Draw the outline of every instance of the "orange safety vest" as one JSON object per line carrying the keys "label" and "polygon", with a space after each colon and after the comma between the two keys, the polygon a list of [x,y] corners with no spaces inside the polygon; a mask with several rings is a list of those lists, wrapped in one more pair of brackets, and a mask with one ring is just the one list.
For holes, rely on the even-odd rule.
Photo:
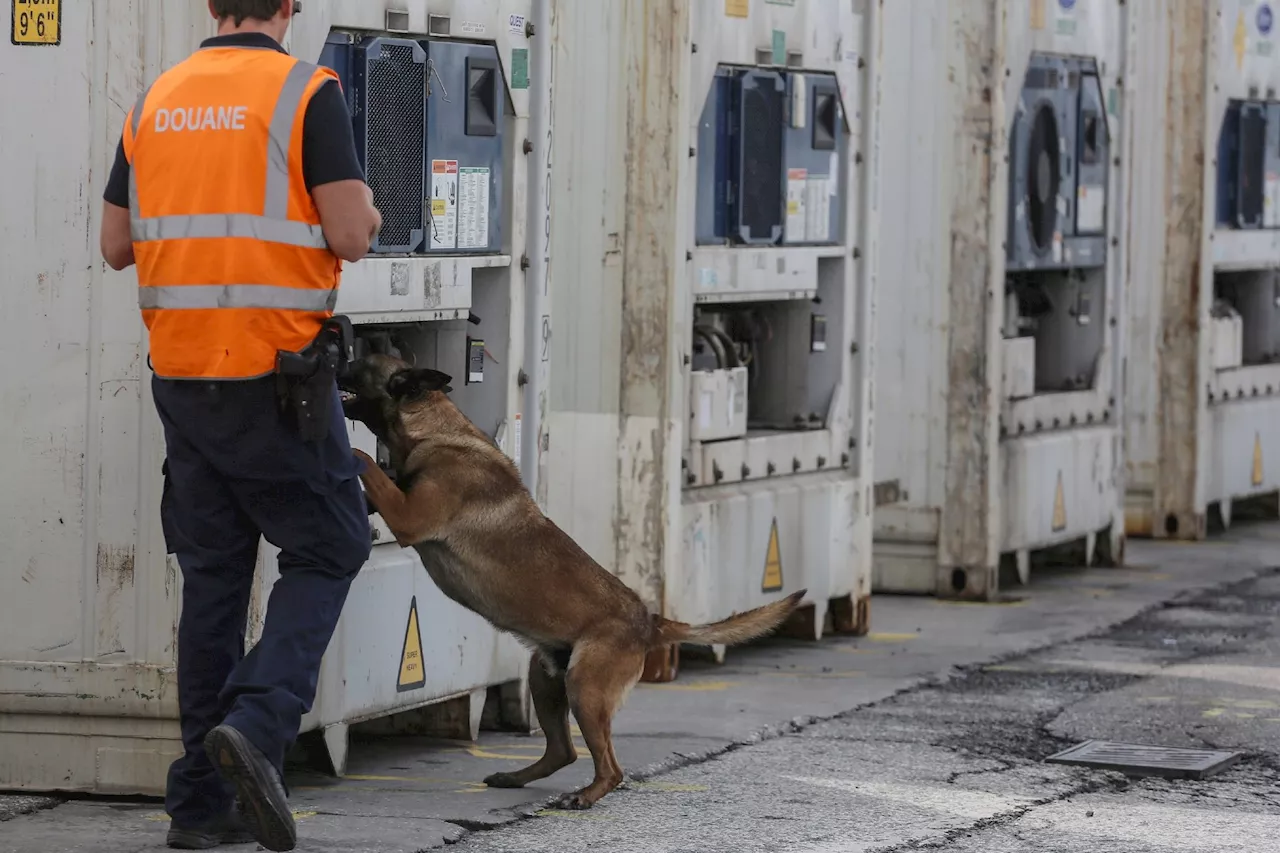
{"label": "orange safety vest", "polygon": [[152,370],[162,378],[248,379],[273,373],[277,350],[299,351],[313,340],[333,310],[341,275],[341,260],[328,249],[317,210],[304,184],[302,142],[305,108],[322,83],[338,76],[330,69],[302,62],[278,51],[238,47],[203,48],[161,76],[139,98],[126,120],[122,146],[130,167],[131,233],[139,283],[139,306],[150,337]]}

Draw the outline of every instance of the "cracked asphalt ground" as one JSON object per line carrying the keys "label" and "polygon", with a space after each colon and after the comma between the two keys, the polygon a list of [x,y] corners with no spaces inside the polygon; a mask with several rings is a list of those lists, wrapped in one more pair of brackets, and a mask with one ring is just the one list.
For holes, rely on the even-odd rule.
{"label": "cracked asphalt ground", "polygon": [[[815,853],[854,851],[1123,851],[1161,853],[1274,849],[1280,828],[1280,669],[1274,668],[1280,641],[1280,572],[1173,600],[1096,636],[996,664],[974,667],[942,683],[912,689],[881,702],[666,775],[663,789],[627,791],[588,817],[541,817],[504,831],[473,836],[458,847],[464,851],[811,851]],[[1090,737],[1169,746],[1235,749],[1246,753],[1241,763],[1205,781],[1129,779],[1117,773],[1046,764],[1046,757]]]}
{"label": "cracked asphalt ground", "polygon": [[[631,781],[586,813],[547,812],[542,805],[559,792],[585,784],[591,773],[588,758],[522,791],[488,791],[477,781],[494,770],[518,767],[540,754],[541,739],[486,732],[478,745],[397,737],[353,744],[348,777],[339,781],[310,772],[291,773],[292,802],[299,818],[299,850],[416,853],[451,843],[460,851],[634,851],[648,853],[901,851],[1170,853],[1274,850],[1280,817],[1280,576],[1280,524],[1237,527],[1221,538],[1193,545],[1132,543],[1126,568],[1045,572],[1003,605],[959,605],[923,598],[875,597],[872,636],[810,643],[778,640],[731,652],[726,664],[690,663],[674,685],[639,685],[616,722],[615,742]],[[74,801],[0,822],[0,853],[51,851],[162,851],[164,816],[157,802]],[[1240,749],[1244,760],[1207,781],[1164,781],[1043,763],[1054,752],[1087,738]]]}

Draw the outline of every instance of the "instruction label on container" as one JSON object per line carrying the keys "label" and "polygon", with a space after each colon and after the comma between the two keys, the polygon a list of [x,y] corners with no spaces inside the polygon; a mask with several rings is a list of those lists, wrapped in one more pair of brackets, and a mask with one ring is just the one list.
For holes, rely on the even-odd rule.
{"label": "instruction label on container", "polygon": [[1106,191],[1103,185],[1089,185],[1081,184],[1077,191],[1077,199],[1076,216],[1078,229],[1082,231],[1103,231],[1105,224],[1105,207]]}
{"label": "instruction label on container", "polygon": [[806,183],[806,241],[825,241],[829,238],[831,197],[828,188],[831,182],[826,175],[811,175]]}
{"label": "instruction label on container", "polygon": [[431,160],[431,241],[430,245],[432,249],[453,249],[457,247],[458,211],[458,160]]}
{"label": "instruction label on container", "polygon": [[1266,172],[1264,187],[1264,201],[1263,224],[1265,228],[1275,228],[1280,221],[1280,173],[1270,170]]}
{"label": "instruction label on container", "polygon": [[794,168],[787,171],[787,200],[785,230],[785,239],[790,242],[811,242],[828,240],[830,231],[830,210],[833,181],[828,175],[812,174],[806,169]]}
{"label": "instruction label on container", "polygon": [[785,239],[789,241],[802,241],[806,239],[806,209],[808,200],[807,193],[807,169],[792,168],[787,170],[787,187],[785,233]]}
{"label": "instruction label on container", "polygon": [[461,250],[466,249],[485,249],[488,244],[489,220],[489,187],[490,169],[486,167],[460,167],[458,171],[458,229],[457,248]]}

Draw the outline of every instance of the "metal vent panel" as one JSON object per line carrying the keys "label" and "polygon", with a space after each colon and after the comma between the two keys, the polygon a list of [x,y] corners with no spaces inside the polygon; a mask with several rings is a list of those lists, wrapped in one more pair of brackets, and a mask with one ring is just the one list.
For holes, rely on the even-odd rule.
{"label": "metal vent panel", "polygon": [[366,177],[384,221],[371,251],[381,253],[412,253],[420,248],[424,238],[424,194],[425,178],[427,57],[422,47],[412,39],[370,39],[361,46],[362,62],[357,63],[357,73],[364,72],[357,96],[358,104],[357,123]]}
{"label": "metal vent panel", "polygon": [[1222,750],[1193,749],[1089,740],[1047,758],[1045,762],[1113,770],[1132,776],[1158,776],[1168,778],[1203,779],[1229,767],[1242,757],[1242,753]]}
{"label": "metal vent panel", "polygon": [[785,200],[783,135],[785,118],[785,85],[782,76],[774,72],[746,72],[741,79],[739,122],[739,166],[737,178],[739,205],[738,237],[746,244],[773,244],[780,239],[783,231]]}

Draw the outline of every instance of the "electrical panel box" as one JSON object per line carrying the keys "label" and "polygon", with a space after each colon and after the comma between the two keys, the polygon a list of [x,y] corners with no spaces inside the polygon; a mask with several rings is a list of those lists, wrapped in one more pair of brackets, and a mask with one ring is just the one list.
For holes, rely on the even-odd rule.
{"label": "electrical panel box", "polygon": [[1032,397],[1035,393],[1035,366],[1036,346],[1034,336],[1019,336],[1002,339],[1002,391],[1004,400],[1017,400]]}
{"label": "electrical panel box", "polygon": [[1032,54],[1011,128],[1010,149],[1010,194],[1007,268],[1011,271],[1102,267],[1105,263],[1109,139],[1105,106],[1095,60],[1040,54]]}
{"label": "electrical panel box", "polygon": [[443,40],[432,40],[426,46],[430,71],[427,120],[428,198],[426,252],[479,253],[500,251],[501,239],[505,89],[496,47]]}
{"label": "electrical panel box", "polygon": [[747,432],[747,367],[740,366],[727,369],[693,371],[690,375],[690,438],[695,441],[714,441],[745,436]]}
{"label": "electrical panel box", "polygon": [[847,154],[847,136],[844,132],[844,117],[835,74],[792,72],[787,77],[788,110],[784,136],[784,162],[786,182],[785,216],[783,241],[787,244],[834,244],[840,239],[844,201],[841,179],[841,165]]}
{"label": "electrical panel box", "polygon": [[1215,304],[1210,318],[1209,329],[1211,337],[1211,348],[1212,368],[1217,371],[1235,369],[1243,365],[1243,323],[1241,315],[1234,307],[1222,300],[1218,300]]}
{"label": "electrical panel box", "polygon": [[371,254],[492,253],[502,250],[501,214],[504,178],[502,164],[505,124],[505,88],[495,47],[461,42],[378,37],[363,38],[344,33],[329,35],[319,61],[339,73],[352,117],[358,156],[384,222],[371,247]]}
{"label": "electrical panel box", "polygon": [[699,124],[696,217],[696,242],[701,245],[729,243],[751,245],[776,245],[783,235],[785,202],[784,135],[787,112],[787,80],[780,71],[720,68],[715,75]]}

